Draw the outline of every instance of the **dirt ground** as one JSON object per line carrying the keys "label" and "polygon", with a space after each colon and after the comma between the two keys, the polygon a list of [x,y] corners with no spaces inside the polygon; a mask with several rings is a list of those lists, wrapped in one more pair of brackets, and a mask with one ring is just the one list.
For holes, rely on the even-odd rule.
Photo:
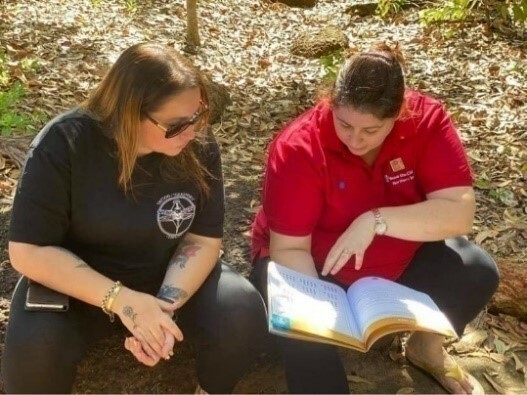
{"label": "dirt ground", "polygon": [[[225,111],[222,121],[212,126],[222,147],[227,201],[224,258],[246,276],[249,271],[249,231],[252,218],[258,205],[265,147],[273,132],[312,103],[319,79],[320,61],[291,56],[289,47],[298,31],[314,31],[330,23],[344,30],[354,51],[380,40],[401,41],[410,62],[408,83],[447,102],[460,128],[478,179],[478,211],[472,237],[496,256],[524,260],[527,243],[527,232],[512,221],[525,215],[525,202],[523,174],[527,172],[524,141],[521,151],[520,140],[526,112],[525,88],[527,79],[524,41],[500,37],[487,38],[480,26],[466,26],[464,32],[451,39],[425,31],[419,23],[417,9],[408,9],[396,21],[386,22],[374,16],[365,17],[346,14],[346,8],[354,0],[320,0],[314,9],[291,9],[264,1],[199,0],[202,47],[191,59],[229,89],[232,102]],[[152,40],[183,49],[185,33],[185,2],[166,0],[131,1],[115,0],[30,0],[0,1],[0,50],[10,56],[12,74],[30,88],[20,108],[42,110],[46,120],[80,101],[101,77],[106,67],[122,49],[136,42]],[[121,338],[112,338],[95,345],[80,366],[74,389],[75,393],[192,393],[196,386],[192,346],[183,342],[177,350],[174,358],[153,368],[142,367],[123,347]],[[464,339],[446,346],[460,363],[478,378],[488,393],[527,393],[527,326],[511,317],[484,314],[468,329]],[[341,349],[352,393],[445,393],[434,381],[406,363],[390,339],[385,339],[366,355]],[[2,353],[11,295],[18,276],[10,266],[6,250],[12,190],[17,171],[9,160],[0,171],[0,353]],[[260,356],[236,388],[236,393],[286,393],[286,388],[279,354],[271,345],[268,352]],[[17,66],[28,56],[39,64],[28,71]]]}

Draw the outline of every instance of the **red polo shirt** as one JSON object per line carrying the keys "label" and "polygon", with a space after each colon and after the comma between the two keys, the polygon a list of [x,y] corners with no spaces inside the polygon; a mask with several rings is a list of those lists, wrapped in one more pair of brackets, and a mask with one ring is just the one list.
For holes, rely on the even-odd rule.
{"label": "red polo shirt", "polygon": [[[400,206],[425,201],[427,193],[450,187],[472,185],[472,178],[470,168],[458,134],[444,108],[438,101],[417,92],[407,91],[406,97],[409,116],[395,122],[394,128],[385,140],[373,166],[369,166],[360,158],[352,154],[336,135],[331,108],[327,102],[322,102],[299,117],[283,129],[270,146],[262,198],[263,207],[258,213],[253,224],[252,259],[269,255],[269,227],[275,232],[291,236],[312,235],[311,252],[317,267],[321,269],[327,254],[338,238],[359,215],[376,207]],[[398,279],[422,243],[407,241],[386,236],[376,236],[366,252],[361,270],[354,270],[354,256],[335,277],[343,284],[350,284],[362,276],[375,275],[390,279]]]}

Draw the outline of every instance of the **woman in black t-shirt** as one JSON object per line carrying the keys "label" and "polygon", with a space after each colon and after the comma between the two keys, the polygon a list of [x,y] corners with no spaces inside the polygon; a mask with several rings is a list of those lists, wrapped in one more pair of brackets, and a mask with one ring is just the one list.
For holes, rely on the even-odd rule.
{"label": "woman in black t-shirt", "polygon": [[[184,337],[197,339],[198,390],[219,393],[230,392],[257,351],[260,336],[266,331],[263,301],[250,283],[218,259],[223,231],[224,195],[219,148],[211,133],[207,132],[208,98],[200,73],[174,50],[157,44],[137,44],[124,51],[88,100],[79,107],[52,120],[33,141],[17,190],[11,220],[9,251],[12,266],[23,275],[14,292],[2,361],[5,388],[8,393],[70,393],[76,372],[76,365],[86,353],[87,344],[124,328],[112,322],[116,314],[129,333],[124,345],[141,363],[152,366],[172,356],[175,343]],[[67,312],[27,311],[25,306],[28,278],[71,297]]]}

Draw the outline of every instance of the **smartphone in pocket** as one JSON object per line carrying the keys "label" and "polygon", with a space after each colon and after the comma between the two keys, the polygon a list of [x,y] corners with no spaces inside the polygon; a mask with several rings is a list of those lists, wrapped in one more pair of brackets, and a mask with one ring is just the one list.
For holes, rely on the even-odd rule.
{"label": "smartphone in pocket", "polygon": [[25,310],[30,311],[66,312],[69,308],[69,297],[66,295],[46,287],[44,285],[28,279],[28,285],[25,304]]}

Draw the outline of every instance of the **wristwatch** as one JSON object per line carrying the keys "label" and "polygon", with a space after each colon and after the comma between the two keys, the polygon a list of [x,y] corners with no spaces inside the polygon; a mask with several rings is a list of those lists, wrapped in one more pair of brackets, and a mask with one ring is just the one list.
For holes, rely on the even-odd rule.
{"label": "wristwatch", "polygon": [[383,235],[386,233],[387,229],[387,224],[383,217],[382,216],[378,208],[376,208],[371,210],[374,216],[375,223],[374,224],[374,231],[376,235]]}

